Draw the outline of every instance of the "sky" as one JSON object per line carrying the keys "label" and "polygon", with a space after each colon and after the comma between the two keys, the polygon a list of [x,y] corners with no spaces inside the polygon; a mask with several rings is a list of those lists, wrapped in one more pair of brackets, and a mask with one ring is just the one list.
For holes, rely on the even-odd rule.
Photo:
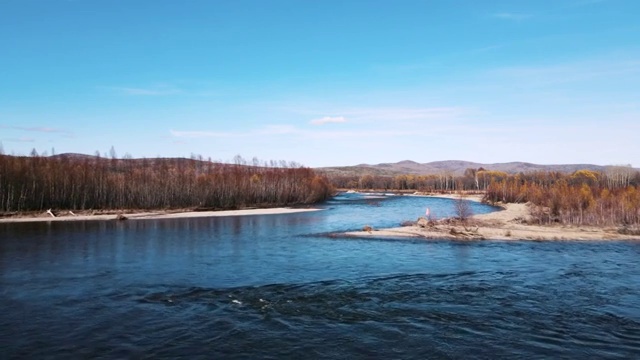
{"label": "sky", "polygon": [[112,146],[118,157],[189,157],[194,155],[229,162],[237,155],[250,159],[294,161],[311,167],[385,163],[406,160],[425,162],[454,159],[486,163],[521,161],[543,164],[585,163],[603,165],[640,163],[640,0],[415,0],[377,1],[321,0],[0,0],[0,151],[13,155],[76,153],[108,155]]}

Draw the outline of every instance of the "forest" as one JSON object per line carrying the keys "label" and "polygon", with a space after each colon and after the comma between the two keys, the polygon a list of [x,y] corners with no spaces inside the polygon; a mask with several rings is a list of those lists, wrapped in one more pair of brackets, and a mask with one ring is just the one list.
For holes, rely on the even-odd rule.
{"label": "forest", "polygon": [[511,174],[483,169],[467,169],[463,175],[450,174],[378,176],[369,174],[344,176],[324,174],[292,162],[262,162],[254,158],[250,163],[238,156],[232,163],[213,162],[200,157],[136,159],[127,156],[123,158],[68,154],[52,156],[39,156],[35,153],[30,156],[0,155],[0,214],[30,211],[61,210],[210,209],[232,209],[252,207],[268,207],[318,203],[328,199],[336,188],[341,189],[423,192],[472,192],[483,193],[485,202],[532,203],[532,217],[535,223],[608,226],[621,225],[640,225],[640,173],[629,166],[612,166],[603,171],[580,170],[570,174],[558,172],[535,172]]}
{"label": "forest", "polygon": [[47,209],[62,210],[167,209],[232,209],[248,207],[268,207],[315,203],[327,199],[333,191],[327,179],[310,169],[294,163],[278,162],[262,163],[256,160],[251,164],[237,156],[231,164],[184,158],[122,159],[83,155],[31,156],[16,156],[0,155],[0,212],[42,211]]}
{"label": "forest", "polygon": [[581,170],[569,175],[557,174],[538,174],[533,176],[519,175],[513,175],[490,183],[486,191],[485,200],[492,203],[499,201],[508,202],[525,203],[529,202],[533,205],[531,215],[535,222],[542,224],[558,223],[573,225],[594,225],[599,226],[640,225],[640,193],[638,175],[631,172],[617,172],[603,173]]}
{"label": "forest", "polygon": [[513,174],[482,169],[467,169],[463,175],[457,176],[452,174],[377,176],[372,175],[350,176],[334,176],[329,178],[335,187],[364,190],[439,192],[454,192],[458,191],[483,193],[485,202],[524,203],[532,203],[532,217],[536,223],[543,224],[557,223],[575,225],[613,226],[618,225],[640,225],[640,173],[629,166],[610,166],[603,172],[580,170],[570,174],[555,172],[536,172]]}

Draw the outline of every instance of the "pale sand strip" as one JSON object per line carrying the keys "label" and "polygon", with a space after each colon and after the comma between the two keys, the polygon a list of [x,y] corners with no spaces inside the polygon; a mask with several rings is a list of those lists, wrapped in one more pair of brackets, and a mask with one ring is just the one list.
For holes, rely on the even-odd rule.
{"label": "pale sand strip", "polygon": [[[627,235],[619,234],[616,228],[584,227],[553,225],[532,225],[524,224],[522,220],[530,219],[528,204],[501,204],[502,210],[486,214],[474,215],[465,226],[454,222],[438,221],[429,226],[422,227],[412,226],[366,231],[346,232],[346,236],[383,238],[396,237],[407,237],[431,239],[479,240],[483,239],[502,240],[640,240],[640,235]],[[481,201],[481,196],[474,195],[464,198],[471,201]],[[458,199],[458,195],[433,196],[436,197]]]}
{"label": "pale sand strip", "polygon": [[[322,209],[306,208],[267,208],[263,209],[228,210],[222,211],[209,211],[169,212],[162,211],[154,212],[143,212],[139,213],[123,214],[128,220],[155,219],[195,218],[204,217],[244,216],[255,215],[274,215],[318,211]],[[69,215],[54,217],[45,214],[45,215],[34,217],[24,217],[6,218],[0,219],[0,223],[33,222],[70,221],[103,220],[116,220],[118,215],[113,214],[107,215],[83,215],[75,216]]]}

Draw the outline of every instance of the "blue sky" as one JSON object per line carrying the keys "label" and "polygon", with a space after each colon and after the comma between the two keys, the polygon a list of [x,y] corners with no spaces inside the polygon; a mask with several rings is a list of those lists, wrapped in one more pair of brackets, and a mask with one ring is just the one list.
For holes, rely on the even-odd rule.
{"label": "blue sky", "polygon": [[640,0],[466,1],[460,0],[384,1],[60,0],[0,0],[0,141],[5,154],[28,155],[34,147],[39,152],[108,153],[112,145],[119,156],[129,153],[134,157],[187,157],[194,154],[230,162],[236,154],[251,159],[295,161],[310,166],[350,165],[411,160],[422,162],[453,159],[483,162],[525,161],[544,164],[579,163],[640,165]]}

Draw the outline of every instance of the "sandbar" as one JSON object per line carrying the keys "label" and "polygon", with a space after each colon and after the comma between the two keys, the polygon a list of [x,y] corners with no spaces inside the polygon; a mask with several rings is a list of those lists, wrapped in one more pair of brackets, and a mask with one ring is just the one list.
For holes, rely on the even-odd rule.
{"label": "sandbar", "polygon": [[[354,231],[343,234],[352,237],[365,237],[384,238],[405,237],[431,239],[471,240],[483,240],[487,239],[496,240],[640,240],[640,235],[628,235],[619,233],[616,227],[606,227],[554,225],[538,225],[530,223],[531,218],[528,204],[507,203],[509,204],[497,204],[502,210],[480,215],[474,215],[465,223],[452,219],[445,219],[429,222],[423,221],[421,226],[415,225],[384,229],[371,229],[371,231]],[[464,198],[471,201],[481,201],[481,195],[472,195]],[[432,195],[440,198],[458,199],[458,195],[446,195]]]}
{"label": "sandbar", "polygon": [[[131,213],[121,213],[128,220],[189,218],[210,217],[239,216],[262,215],[274,215],[318,211],[322,209],[310,208],[291,208],[281,207],[279,208],[269,208],[213,211],[155,211]],[[82,214],[75,216],[66,211],[62,211],[63,215],[52,217],[45,213],[29,217],[23,216],[0,218],[0,223],[35,222],[70,221],[105,220],[114,220],[118,219],[119,214]]]}

